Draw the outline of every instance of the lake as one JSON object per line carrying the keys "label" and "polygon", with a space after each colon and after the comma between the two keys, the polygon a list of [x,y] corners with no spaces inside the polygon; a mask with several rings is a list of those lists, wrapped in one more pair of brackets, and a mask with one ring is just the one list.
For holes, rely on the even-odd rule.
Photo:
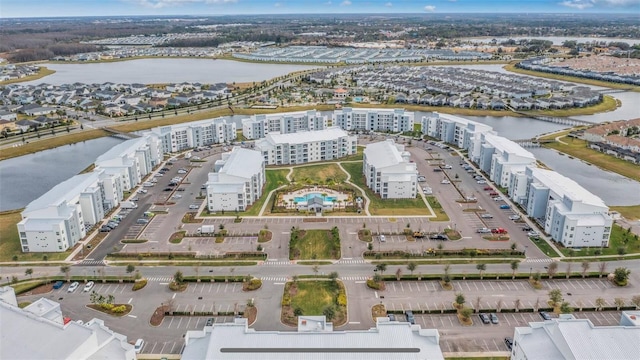
{"label": "lake", "polygon": [[158,83],[171,83],[190,82],[211,83],[256,82],[267,80],[296,71],[319,68],[319,66],[268,64],[249,63],[229,60],[197,59],[169,59],[159,58],[157,59],[142,59],[114,62],[77,64],[47,63],[41,65],[56,71],[56,73],[37,80],[21,83],[25,85],[45,83],[54,85],[69,84],[77,82],[84,83],[103,83],[107,82],[120,83],[141,83],[145,84]]}

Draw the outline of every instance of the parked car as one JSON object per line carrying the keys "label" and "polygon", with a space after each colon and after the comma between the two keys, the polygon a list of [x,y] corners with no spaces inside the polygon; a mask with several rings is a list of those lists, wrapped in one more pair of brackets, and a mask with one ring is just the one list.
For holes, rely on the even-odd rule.
{"label": "parked car", "polygon": [[540,315],[543,319],[544,320],[551,320],[552,318],[548,313],[544,311],[540,311],[539,313]]}
{"label": "parked car", "polygon": [[411,324],[415,324],[415,318],[411,310],[407,310],[406,309],[405,314],[407,318],[407,321]]}
{"label": "parked car", "polygon": [[206,325],[204,326],[212,326],[214,323],[214,318],[208,318],[206,322]]}
{"label": "parked car", "polygon": [[441,184],[450,184],[452,183],[448,180],[447,179],[443,179],[441,182]]}
{"label": "parked car", "polygon": [[500,205],[500,209],[510,209],[510,206],[506,204],[502,204],[504,205]]}
{"label": "parked car", "polygon": [[63,281],[59,280],[60,281],[56,281],[53,286],[53,289],[59,289],[63,287],[64,283]]}
{"label": "parked car", "polygon": [[177,194],[173,195],[174,200],[175,199],[179,199],[182,198],[182,195],[178,194]]}
{"label": "parked car", "polygon": [[137,219],[136,223],[139,224],[148,224],[149,222],[149,220],[148,219],[140,218],[138,219]]}
{"label": "parked car", "polygon": [[137,339],[134,346],[135,353],[140,353],[142,350],[144,346],[144,340],[142,339]]}
{"label": "parked car", "polygon": [[179,188],[175,190],[177,191],[181,191],[181,192],[186,190],[184,189],[186,188]]}
{"label": "parked car", "polygon": [[379,235],[379,241],[382,242],[386,242],[386,240],[385,235]]}
{"label": "parked car", "polygon": [[485,184],[488,183],[484,180],[478,180],[477,183],[480,184]]}
{"label": "parked car", "polygon": [[99,232],[109,232],[113,229],[111,227],[104,225],[99,229]]}
{"label": "parked car", "polygon": [[483,214],[479,216],[482,218],[486,218],[490,219],[493,218],[493,215],[486,213]]}
{"label": "parked car", "polygon": [[193,205],[189,205],[189,209],[198,209],[199,207],[199,205],[195,204],[191,204]]}
{"label": "parked car", "polygon": [[174,190],[170,187],[167,187],[162,190],[164,191],[170,191]]}
{"label": "parked car", "polygon": [[513,339],[510,337],[505,337],[504,342],[505,340],[505,344],[510,351],[512,350],[513,344]]}
{"label": "parked car", "polygon": [[500,194],[497,192],[493,191],[488,194],[491,196],[497,196]]}
{"label": "parked car", "polygon": [[493,188],[489,186],[485,186],[484,189],[486,191],[491,191],[492,189]]}
{"label": "parked car", "polygon": [[522,230],[525,231],[530,231],[533,229],[528,225],[526,225],[522,227]]}
{"label": "parked car", "polygon": [[513,215],[509,216],[509,219],[512,220],[519,220],[520,218],[520,216],[518,215]]}
{"label": "parked car", "polygon": [[140,189],[138,192],[142,194],[145,194],[149,191],[145,189],[144,189]]}
{"label": "parked car", "polygon": [[90,282],[86,283],[83,289],[83,292],[89,292],[94,286],[95,285],[93,281],[88,281]]}
{"label": "parked car", "polygon": [[490,322],[489,316],[488,315],[484,313],[480,313],[479,316],[479,317],[484,324],[489,324]]}
{"label": "parked car", "polygon": [[536,231],[531,231],[527,233],[527,236],[536,238],[539,237],[540,234]]}
{"label": "parked car", "polygon": [[492,233],[497,234],[506,234],[507,232],[508,231],[503,228],[495,228],[491,230]]}
{"label": "parked car", "polygon": [[388,317],[390,321],[396,321],[395,315],[393,314],[388,314],[387,317]]}
{"label": "parked car", "polygon": [[436,235],[431,235],[429,238],[433,240],[448,240],[448,237],[444,234],[434,234]]}
{"label": "parked car", "polygon": [[67,290],[68,293],[72,293],[73,292],[79,287],[79,283],[76,281],[71,284]]}
{"label": "parked car", "polygon": [[492,324],[498,324],[499,322],[497,315],[495,313],[491,313],[490,315],[490,319]]}
{"label": "parked car", "polygon": [[479,228],[477,231],[477,233],[491,233],[491,229],[487,228]]}
{"label": "parked car", "polygon": [[185,170],[178,170],[178,172],[176,173],[181,174],[185,174],[188,172]]}

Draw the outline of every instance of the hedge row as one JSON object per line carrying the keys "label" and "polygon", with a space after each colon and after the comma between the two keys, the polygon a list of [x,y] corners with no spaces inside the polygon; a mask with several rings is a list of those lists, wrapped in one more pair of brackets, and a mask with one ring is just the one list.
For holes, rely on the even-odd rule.
{"label": "hedge row", "polygon": [[[209,312],[196,311],[192,312],[186,311],[175,311],[171,312],[165,311],[164,315],[167,316],[233,316],[237,315],[233,312],[213,312],[207,311]],[[240,316],[244,315],[244,312],[240,311],[236,313]]]}
{"label": "hedge row", "polygon": [[[415,314],[453,314],[457,313],[457,309],[433,309],[425,310],[421,309],[417,310],[405,309],[407,310],[388,310],[387,314],[404,314],[408,310],[412,311]],[[636,306],[624,306],[619,309],[614,306],[608,306],[601,309],[600,311],[593,307],[583,307],[582,309],[574,308],[574,311],[585,312],[608,311],[617,311],[636,310]],[[515,309],[504,308],[499,311],[496,309],[481,309],[473,314],[482,313],[516,313]],[[534,313],[536,310],[532,308],[522,308],[517,312],[522,313]],[[553,312],[554,308],[545,307],[541,307],[536,312]]]}
{"label": "hedge row", "polygon": [[[449,274],[450,281],[457,280],[479,280],[483,281],[496,280],[512,280],[512,274],[504,273],[500,274],[494,273],[483,273],[482,280],[480,274],[475,273],[473,274]],[[424,281],[441,280],[443,275],[444,274],[424,274],[420,275],[414,274],[403,274],[399,281]],[[389,274],[381,276],[384,281],[398,281],[396,275]],[[529,274],[517,273],[514,278],[516,280],[529,280]],[[557,273],[551,280],[566,280],[566,275]],[[587,273],[585,278],[600,278],[599,273]],[[582,274],[574,273],[568,279],[582,279]],[[540,280],[549,280],[550,278],[548,274],[540,274]],[[601,277],[606,280],[606,274]]]}

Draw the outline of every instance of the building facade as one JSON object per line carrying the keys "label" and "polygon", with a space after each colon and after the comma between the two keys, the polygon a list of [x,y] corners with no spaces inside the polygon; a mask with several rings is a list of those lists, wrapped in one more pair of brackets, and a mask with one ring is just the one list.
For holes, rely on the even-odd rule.
{"label": "building facade", "polygon": [[207,193],[207,207],[210,212],[225,211],[244,211],[252,204],[260,198],[265,182],[265,163],[260,152],[246,149],[238,147],[234,147],[231,152],[224,153],[221,160],[216,161],[215,166],[215,172],[209,173],[206,185]]}
{"label": "building facade", "polygon": [[414,117],[414,112],[407,112],[403,109],[387,109],[365,108],[346,108],[334,111],[332,125],[337,126],[347,131],[362,131],[399,132],[413,131]]}
{"label": "building facade", "polygon": [[267,165],[279,165],[300,164],[319,161],[324,161],[337,159],[357,153],[357,137],[348,135],[345,131],[337,127],[330,127],[324,130],[308,131],[286,134],[273,133],[255,142],[255,149],[261,152]]}
{"label": "building facade", "polygon": [[366,180],[366,185],[383,199],[411,198],[415,198],[417,194],[417,176],[418,172],[416,163],[410,162],[410,154],[404,150],[404,146],[399,144],[395,144],[393,140],[385,140],[385,141],[374,143],[367,145],[364,151],[363,170]]}
{"label": "building facade", "polygon": [[283,134],[294,133],[302,131],[307,131],[322,130],[328,127],[328,117],[315,110],[292,112],[286,113],[254,115],[247,119],[242,120],[242,125],[243,135],[248,139],[260,139],[266,137],[267,134],[277,132]]}
{"label": "building facade", "polygon": [[470,159],[476,161],[479,156],[480,150],[480,142],[478,140],[482,134],[489,133],[496,134],[491,127],[487,125],[462,118],[461,117],[434,112],[422,117],[421,122],[421,130],[424,135],[435,138],[462,149],[468,150]]}
{"label": "building facade", "polygon": [[176,152],[207,145],[233,142],[237,137],[235,122],[228,122],[223,118],[216,118],[199,121],[160,127],[152,129],[151,132],[156,135],[161,139],[162,149],[164,153]]}
{"label": "building facade", "polygon": [[484,133],[478,137],[474,137],[474,141],[479,142],[480,152],[476,162],[481,170],[488,174],[490,179],[495,182],[498,186],[507,188],[510,183],[512,171],[524,170],[526,166],[534,164],[536,160],[533,154],[523,148],[511,140],[489,133]]}

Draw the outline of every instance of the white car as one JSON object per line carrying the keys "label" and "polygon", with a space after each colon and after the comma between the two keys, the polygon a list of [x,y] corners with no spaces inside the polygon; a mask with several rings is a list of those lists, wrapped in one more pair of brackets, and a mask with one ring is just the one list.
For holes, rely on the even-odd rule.
{"label": "white car", "polygon": [[198,209],[199,207],[199,205],[193,204],[189,206],[189,209]]}
{"label": "white car", "polygon": [[182,195],[178,194],[177,194],[173,195],[174,200],[175,199],[179,199],[182,198]]}
{"label": "white car", "polygon": [[530,237],[534,237],[535,238],[539,237],[539,233],[536,231],[531,231],[526,234]]}
{"label": "white car", "polygon": [[153,175],[155,176],[153,177],[162,177],[165,175],[161,173],[157,173]]}
{"label": "white car", "polygon": [[441,184],[450,184],[451,182],[449,180],[445,179],[441,181]]}
{"label": "white car", "polygon": [[144,189],[140,189],[138,192],[142,194],[144,194],[148,193],[148,190]]}
{"label": "white car", "polygon": [[134,347],[135,353],[140,353],[142,350],[144,346],[144,340],[142,339],[138,339],[135,343]]}
{"label": "white car", "polygon": [[67,291],[68,293],[72,293],[73,292],[79,287],[79,283],[77,282],[73,282],[69,287]]}
{"label": "white car", "polygon": [[386,239],[384,235],[380,235],[379,237],[379,241],[382,242],[386,242]]}
{"label": "white car", "polygon": [[185,174],[188,172],[185,170],[178,170],[178,172],[176,173],[181,174]]}
{"label": "white car", "polygon": [[480,184],[485,184],[488,183],[484,180],[478,180],[477,183]]}
{"label": "white car", "polygon": [[86,284],[85,285],[83,289],[83,292],[89,292],[94,286],[94,282],[92,281],[90,281]]}
{"label": "white car", "polygon": [[520,218],[520,216],[518,215],[513,215],[508,217],[510,218],[508,219],[513,220],[519,220]]}

